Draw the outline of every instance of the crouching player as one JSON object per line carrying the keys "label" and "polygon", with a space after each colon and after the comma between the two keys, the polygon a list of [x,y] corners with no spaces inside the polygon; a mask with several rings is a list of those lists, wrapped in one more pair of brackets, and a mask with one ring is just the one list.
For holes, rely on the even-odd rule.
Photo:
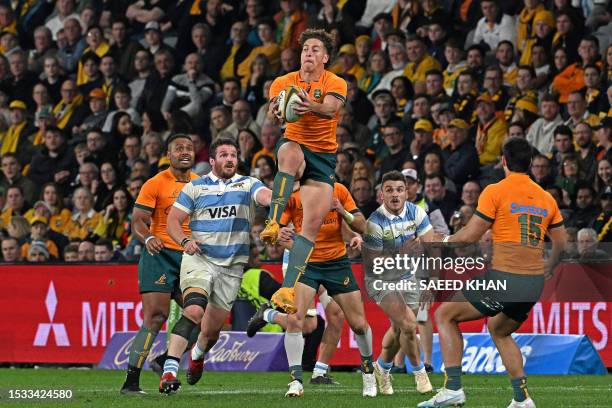
{"label": "crouching player", "polygon": [[[390,371],[393,364],[393,358],[400,348],[409,359],[415,378],[417,392],[425,393],[433,390],[420,356],[416,332],[416,315],[420,300],[425,300],[427,292],[419,293],[418,284],[413,271],[402,272],[395,269],[381,273],[373,268],[376,259],[391,257],[420,241],[429,242],[433,240],[434,234],[433,229],[425,212],[421,207],[407,201],[405,175],[395,170],[383,175],[381,189],[384,202],[368,219],[364,242],[365,281],[369,296],[376,302],[390,319],[396,337],[399,341],[383,341],[383,348],[380,356],[374,364],[376,378],[380,392],[384,395],[393,395]],[[412,282],[414,290],[409,289],[400,291],[390,290],[388,283],[401,280]]]}
{"label": "crouching player", "polygon": [[[476,212],[467,225],[455,234],[444,238],[443,243],[476,243],[488,229],[492,229],[493,253],[491,268],[482,276],[474,279],[481,281],[506,281],[506,291],[483,290],[458,292],[453,302],[443,303],[435,312],[446,375],[444,387],[431,399],[420,403],[417,407],[445,407],[463,405],[466,400],[461,383],[461,364],[463,348],[463,340],[458,324],[462,322],[476,320],[488,315],[487,326],[509,376],[515,395],[508,408],[534,408],[535,404],[529,396],[521,352],[511,335],[520,327],[539,298],[543,289],[545,272],[552,270],[565,246],[566,235],[561,214],[554,198],[529,178],[532,150],[528,142],[520,138],[510,138],[503,145],[502,163],[505,174],[504,180],[486,187],[479,198]],[[543,244],[546,233],[552,242],[552,250],[546,265],[543,260]]]}
{"label": "crouching player", "polygon": [[[236,174],[238,145],[233,140],[220,138],[211,144],[210,155],[211,173],[185,185],[168,216],[168,234],[184,248],[180,274],[180,284],[183,295],[183,314],[173,329],[159,389],[162,393],[175,393],[180,387],[180,382],[177,378],[180,358],[187,343],[189,335],[194,326],[201,324],[201,332],[189,355],[188,383],[194,385],[202,375],[204,356],[217,341],[221,329],[237,296],[240,286],[244,267],[249,257],[249,235],[256,204],[266,206],[270,204],[271,191],[255,178]],[[180,226],[189,216],[192,237],[186,235]]]}
{"label": "crouching player", "polygon": [[[251,324],[261,324],[256,321],[261,319],[286,326],[285,343],[291,377],[289,388],[284,396],[291,397],[303,396],[303,376],[301,363],[304,344],[302,331],[307,310],[311,304],[320,286],[323,286],[342,310],[349,325],[353,331],[361,354],[363,383],[363,396],[376,397],[376,385],[373,373],[372,350],[372,332],[366,320],[362,299],[347,256],[342,231],[351,235],[351,246],[361,246],[362,241],[359,234],[348,230],[344,225],[348,225],[354,231],[363,232],[365,228],[365,219],[358,209],[348,190],[341,184],[335,182],[333,194],[333,210],[328,212],[316,237],[314,250],[303,272],[299,275],[295,290],[295,304],[298,312],[286,315],[268,307],[258,310],[257,319],[253,319]],[[300,190],[291,195],[281,219],[281,225],[286,225],[291,221],[295,227],[295,233],[299,234],[303,223],[303,214]],[[283,226],[278,235],[279,242],[288,249],[294,244],[295,235],[292,229]]]}

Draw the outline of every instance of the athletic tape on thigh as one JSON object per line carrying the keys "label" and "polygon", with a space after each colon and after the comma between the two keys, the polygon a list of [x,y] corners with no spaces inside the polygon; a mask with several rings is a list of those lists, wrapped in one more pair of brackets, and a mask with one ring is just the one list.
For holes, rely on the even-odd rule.
{"label": "athletic tape on thigh", "polygon": [[197,292],[189,292],[184,298],[183,307],[184,309],[190,306],[194,305],[199,306],[203,309],[207,307],[208,300],[207,296],[201,293]]}
{"label": "athletic tape on thigh", "polygon": [[319,295],[319,300],[325,310],[327,307],[332,300],[331,296],[328,293],[326,289],[324,292]]}

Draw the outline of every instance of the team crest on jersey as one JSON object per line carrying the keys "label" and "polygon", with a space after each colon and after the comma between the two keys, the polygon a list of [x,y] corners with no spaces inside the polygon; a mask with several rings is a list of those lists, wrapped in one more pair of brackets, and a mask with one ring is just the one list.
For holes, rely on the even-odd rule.
{"label": "team crest on jersey", "polygon": [[244,184],[244,182],[238,182],[240,183],[235,183],[230,187],[235,188],[243,188]]}
{"label": "team crest on jersey", "polygon": [[383,233],[383,240],[392,240],[394,239],[394,235],[392,231],[390,230],[385,230]]}
{"label": "team crest on jersey", "polygon": [[405,225],[406,232],[413,233],[416,231],[416,223],[413,221],[409,221],[411,222],[407,222]]}
{"label": "team crest on jersey", "polygon": [[322,93],[321,89],[315,89],[314,92],[314,96],[316,99],[320,99],[322,95]]}

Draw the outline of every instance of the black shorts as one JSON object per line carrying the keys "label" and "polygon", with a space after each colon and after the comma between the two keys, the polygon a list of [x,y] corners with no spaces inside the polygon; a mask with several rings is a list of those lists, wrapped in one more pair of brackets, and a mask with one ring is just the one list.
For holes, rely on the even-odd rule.
{"label": "black shorts", "polygon": [[501,312],[510,318],[518,322],[523,322],[528,318],[528,314],[539,299],[544,287],[544,275],[527,275],[504,272],[491,269],[465,283],[462,293],[471,304],[484,315],[492,317]]}

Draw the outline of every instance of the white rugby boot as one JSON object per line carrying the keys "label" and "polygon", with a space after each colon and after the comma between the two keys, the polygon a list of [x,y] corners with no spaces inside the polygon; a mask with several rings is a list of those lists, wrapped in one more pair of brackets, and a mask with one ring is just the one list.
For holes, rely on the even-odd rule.
{"label": "white rugby boot", "polygon": [[288,384],[289,390],[285,393],[285,397],[302,397],[304,393],[303,386],[301,382],[297,380],[294,380]]}
{"label": "white rugby boot", "polygon": [[531,398],[527,398],[527,399],[521,402],[518,402],[513,399],[508,407],[509,408],[535,408],[536,406],[534,402]]}
{"label": "white rugby boot", "polygon": [[418,393],[424,394],[433,391],[433,388],[429,379],[427,373],[424,368],[420,371],[414,372],[415,379],[416,383],[416,389]]}
{"label": "white rugby boot", "polygon": [[447,389],[442,387],[435,396],[428,400],[420,403],[416,406],[419,408],[431,408],[454,407],[461,407],[466,401],[465,395],[462,389],[456,391]]}
{"label": "white rugby boot", "polygon": [[378,387],[378,389],[382,395],[393,395],[394,393],[392,382],[392,377],[390,373],[385,370],[379,365],[377,361],[373,362],[375,376]]}
{"label": "white rugby boot", "polygon": [[363,384],[363,388],[362,397],[376,397],[377,395],[376,381],[375,377],[373,373],[362,373]]}

